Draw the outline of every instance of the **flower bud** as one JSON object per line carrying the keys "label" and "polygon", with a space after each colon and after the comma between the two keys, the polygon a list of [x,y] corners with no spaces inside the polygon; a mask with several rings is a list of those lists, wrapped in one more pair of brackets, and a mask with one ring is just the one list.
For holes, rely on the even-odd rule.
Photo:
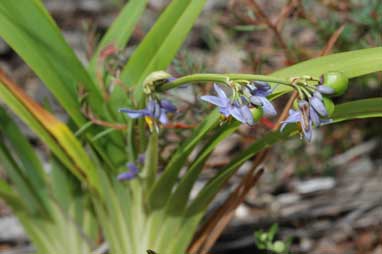
{"label": "flower bud", "polygon": [[156,71],[154,72],[153,72],[147,76],[143,83],[144,87],[144,91],[146,94],[150,94],[153,90],[154,91],[156,86],[166,83],[173,77],[168,73],[164,71]]}

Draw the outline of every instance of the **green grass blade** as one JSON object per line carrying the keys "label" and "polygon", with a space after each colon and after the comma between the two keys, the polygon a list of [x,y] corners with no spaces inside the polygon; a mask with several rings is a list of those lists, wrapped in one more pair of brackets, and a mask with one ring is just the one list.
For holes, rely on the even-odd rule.
{"label": "green grass blade", "polygon": [[336,105],[335,110],[333,114],[333,118],[335,122],[339,122],[344,121],[351,119],[359,119],[377,117],[382,117],[382,98],[380,97],[378,98],[371,98],[359,100],[348,102],[338,105]]}
{"label": "green grass blade", "polygon": [[0,198],[4,200],[13,210],[24,211],[27,209],[24,203],[19,196],[13,189],[4,179],[0,179]]}
{"label": "green grass blade", "polygon": [[85,183],[85,182],[95,189],[98,189],[98,176],[96,168],[83,148],[81,143],[76,138],[66,125],[64,124],[36,103],[11,81],[4,76],[0,75],[0,98],[43,140],[67,168],[71,169],[72,173]]}
{"label": "green grass blade", "polygon": [[24,60],[34,71],[50,90],[65,109],[78,125],[84,124],[84,120],[80,111],[80,107],[76,91],[81,86],[85,87],[88,94],[89,101],[94,111],[98,113],[102,111],[102,98],[99,90],[94,84],[85,69],[75,55],[72,49],[68,46],[56,25],[39,0],[21,0],[17,1],[9,0],[4,0],[0,2],[0,35]]}
{"label": "green grass blade", "polygon": [[102,49],[111,44],[119,49],[125,47],[125,46],[130,38],[139,19],[143,13],[147,4],[148,0],[130,0],[124,7],[118,16],[109,28],[106,34],[102,38],[98,46],[97,47],[96,52],[92,59],[91,64],[91,70],[95,75],[95,69],[98,58],[100,53]]}
{"label": "green grass blade", "polygon": [[[121,78],[124,83],[131,87],[137,87],[138,100],[140,99],[142,90],[141,84],[147,75],[154,71],[165,70],[172,61],[200,13],[206,1],[204,0],[173,0],[168,6],[133,54],[124,68],[121,74]],[[112,99],[115,105],[123,106],[125,99],[121,94],[121,89],[115,89],[112,95]]]}
{"label": "green grass blade", "polygon": [[165,208],[153,216],[151,223],[153,223],[153,228],[157,224],[157,228],[160,228],[160,233],[156,233],[155,240],[156,243],[155,248],[159,252],[165,252],[168,244],[168,240],[167,236],[179,228],[183,220],[183,215],[189,201],[189,197],[193,186],[202,170],[205,162],[211,153],[218,144],[234,132],[239,124],[237,121],[235,125],[227,125],[221,128],[216,134],[209,138],[208,142],[204,146],[202,150],[198,154],[195,159],[190,165],[185,175],[180,180],[179,184],[169,198]]}
{"label": "green grass blade", "polygon": [[158,172],[158,155],[159,151],[158,146],[158,134],[155,130],[150,136],[149,141],[145,155],[145,159],[144,166],[142,173],[143,178],[145,179],[145,183],[148,189],[152,186],[155,180],[157,172]]}
{"label": "green grass blade", "polygon": [[[375,72],[382,71],[382,47],[375,47],[377,48],[372,48],[357,50],[329,55],[305,61],[272,73],[271,76],[287,78],[305,75],[318,76],[329,71],[339,71],[344,73],[349,79],[352,78],[357,77]],[[286,86],[280,86],[275,89],[273,97],[277,97],[291,90]]]}
{"label": "green grass blade", "polygon": [[183,143],[171,158],[166,167],[163,173],[158,180],[154,185],[150,193],[149,198],[149,205],[151,209],[156,209],[161,207],[166,204],[167,200],[176,181],[179,173],[182,167],[185,163],[189,155],[195,147],[205,136],[208,133],[217,126],[219,117],[220,117],[218,112],[214,110],[214,113],[195,129],[191,137]]}
{"label": "green grass blade", "polygon": [[6,146],[0,141],[0,158],[1,164],[14,185],[19,195],[23,200],[29,209],[30,213],[35,215],[40,214],[47,212],[48,209],[39,189],[33,186],[31,182],[24,173],[25,172],[15,159],[11,154]]}
{"label": "green grass blade", "polygon": [[0,129],[4,134],[7,140],[9,140],[9,144],[14,152],[20,160],[23,166],[25,175],[31,182],[35,188],[44,189],[46,184],[45,181],[45,173],[41,162],[37,155],[32,146],[16,124],[6,112],[3,108],[0,108],[0,123],[1,121]]}
{"label": "green grass blade", "polygon": [[179,48],[182,44],[202,9],[205,3],[205,0],[173,0],[160,17],[134,53],[123,70],[121,77],[123,81],[132,86],[140,84],[147,75],[154,71],[166,69],[173,59]]}

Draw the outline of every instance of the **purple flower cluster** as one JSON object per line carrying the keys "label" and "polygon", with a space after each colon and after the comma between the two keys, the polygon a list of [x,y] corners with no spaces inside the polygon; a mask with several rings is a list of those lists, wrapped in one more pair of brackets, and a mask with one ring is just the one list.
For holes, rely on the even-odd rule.
{"label": "purple flower cluster", "polygon": [[159,100],[154,100],[150,99],[145,109],[135,110],[127,108],[123,108],[119,109],[119,113],[120,112],[126,113],[130,118],[148,118],[152,120],[157,120],[161,123],[163,124],[167,124],[168,123],[168,119],[167,114],[176,112],[177,109],[174,104],[170,101],[165,99]]}
{"label": "purple flower cluster", "polygon": [[117,178],[120,181],[130,180],[134,178],[138,175],[139,171],[138,167],[133,163],[129,162],[128,164],[127,162],[127,169],[128,167],[129,171],[124,172],[118,175]]}
{"label": "purple flower cluster", "polygon": [[247,104],[244,103],[238,99],[236,100],[232,100],[228,98],[224,91],[218,85],[214,84],[214,88],[218,96],[213,96],[209,95],[205,96],[201,96],[201,99],[210,103],[218,107],[221,114],[226,117],[232,116],[239,121],[246,124],[250,125],[254,125],[254,120],[251,112]]}
{"label": "purple flower cluster", "polygon": [[298,101],[298,110],[290,109],[288,118],[284,121],[282,123],[280,130],[283,130],[287,124],[292,123],[298,123],[304,135],[305,140],[310,142],[312,138],[312,130],[313,126],[318,127],[324,124],[331,122],[331,119],[327,119],[328,113],[326,108],[323,102],[323,98],[322,94],[331,94],[335,91],[329,87],[321,85],[313,92],[313,96],[309,97],[309,101],[303,100]]}
{"label": "purple flower cluster", "polygon": [[276,115],[277,113],[274,107],[270,101],[267,98],[273,91],[271,87],[268,83],[260,81],[256,81],[246,86],[248,89],[251,95],[249,98],[251,103],[254,105],[261,107],[263,110],[265,115],[272,116]]}
{"label": "purple flower cluster", "polygon": [[225,117],[231,116],[237,120],[241,122],[252,126],[255,122],[252,114],[249,108],[254,106],[261,107],[266,115],[275,115],[276,111],[274,107],[266,97],[271,94],[272,90],[269,84],[264,82],[254,82],[243,87],[247,93],[241,91],[240,95],[233,98],[229,98],[223,90],[216,84],[214,84],[214,89],[217,95],[218,96],[205,95],[207,96],[201,96],[201,99],[214,105],[218,107],[221,114]]}

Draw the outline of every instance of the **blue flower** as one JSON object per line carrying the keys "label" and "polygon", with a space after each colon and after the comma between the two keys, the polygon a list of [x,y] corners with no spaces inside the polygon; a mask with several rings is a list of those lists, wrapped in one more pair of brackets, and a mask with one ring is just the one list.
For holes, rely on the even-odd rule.
{"label": "blue flower", "polygon": [[209,95],[205,96],[201,96],[201,99],[214,105],[215,105],[219,108],[219,112],[224,116],[227,117],[231,116],[243,123],[250,125],[254,125],[254,120],[251,112],[245,101],[233,100],[229,99],[223,90],[218,85],[214,84],[214,88],[218,96],[213,96]]}
{"label": "blue flower", "polygon": [[273,116],[277,114],[277,112],[272,104],[267,98],[272,92],[273,91],[271,87],[268,83],[260,81],[254,81],[254,82],[248,85],[247,86],[251,95],[249,98],[252,104],[262,107],[264,114],[269,116]]}
{"label": "blue flower", "polygon": [[320,92],[316,91],[312,94],[314,95],[309,99],[309,103],[313,109],[315,111],[320,115],[324,117],[325,117],[329,114],[328,113],[325,106],[323,102],[323,98]]}
{"label": "blue flower", "polygon": [[167,114],[175,112],[177,110],[174,104],[168,100],[162,99],[164,100],[149,100],[149,101],[146,108],[138,110],[129,109],[127,108],[123,108],[119,109],[119,113],[120,112],[126,113],[130,118],[143,118],[143,117],[147,119],[148,118],[152,120],[156,119],[160,121],[159,122],[163,124],[167,124],[168,122]]}
{"label": "blue flower", "polygon": [[336,91],[332,88],[328,86],[323,85],[319,85],[318,87],[317,85],[317,91],[323,94],[330,95],[330,94],[334,94],[335,92]]}
{"label": "blue flower", "polygon": [[312,137],[312,126],[318,127],[324,124],[330,123],[333,120],[322,118],[328,114],[326,109],[319,94],[315,94],[310,98],[309,102],[302,100],[298,102],[298,106],[299,110],[290,109],[288,118],[284,122],[283,120],[280,130],[282,132],[286,125],[290,123],[298,123],[303,132],[305,140],[311,141]]}
{"label": "blue flower", "polygon": [[133,163],[129,162],[127,165],[129,171],[124,172],[118,175],[117,179],[120,181],[130,180],[134,178],[138,175],[139,171],[138,167]]}
{"label": "blue flower", "polygon": [[288,118],[284,121],[283,121],[281,126],[280,131],[284,131],[283,130],[287,124],[292,123],[298,123],[304,135],[305,140],[310,141],[311,141],[312,137],[312,120],[310,117],[310,107],[308,102],[304,100],[302,100],[298,102],[298,104],[299,110],[296,110],[290,109]]}

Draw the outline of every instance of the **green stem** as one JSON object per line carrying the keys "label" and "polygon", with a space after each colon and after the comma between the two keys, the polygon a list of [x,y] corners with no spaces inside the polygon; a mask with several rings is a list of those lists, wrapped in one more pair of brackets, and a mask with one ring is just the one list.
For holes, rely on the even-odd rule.
{"label": "green stem", "polygon": [[158,88],[158,91],[161,92],[174,88],[184,84],[194,83],[207,82],[212,82],[223,83],[227,84],[230,80],[235,81],[235,80],[262,81],[281,84],[284,85],[291,86],[291,83],[287,80],[264,75],[242,74],[194,74],[186,76],[176,79],[175,81],[164,84]]}

